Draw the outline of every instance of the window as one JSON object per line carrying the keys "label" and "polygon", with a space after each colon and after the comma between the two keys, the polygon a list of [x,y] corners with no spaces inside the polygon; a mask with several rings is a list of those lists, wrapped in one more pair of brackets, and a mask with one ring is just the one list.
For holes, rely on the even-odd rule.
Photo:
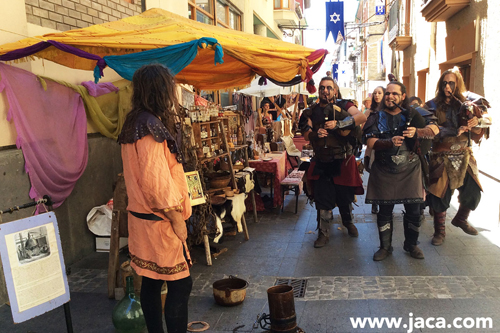
{"label": "window", "polygon": [[215,25],[221,27],[230,28],[236,30],[241,30],[241,16],[229,3],[224,0],[189,0],[189,18],[206,24]]}
{"label": "window", "polygon": [[218,0],[216,5],[217,7],[217,20],[222,22],[227,23],[228,19],[227,14],[228,6],[223,4],[219,1]]}
{"label": "window", "polygon": [[[290,9],[290,5],[289,0],[274,0],[274,9]],[[295,1],[293,0],[291,0],[291,1]]]}
{"label": "window", "polygon": [[229,13],[229,19],[230,17],[229,24],[231,29],[237,30],[241,30],[240,27],[240,15],[239,15],[235,12],[232,10],[230,10]]}

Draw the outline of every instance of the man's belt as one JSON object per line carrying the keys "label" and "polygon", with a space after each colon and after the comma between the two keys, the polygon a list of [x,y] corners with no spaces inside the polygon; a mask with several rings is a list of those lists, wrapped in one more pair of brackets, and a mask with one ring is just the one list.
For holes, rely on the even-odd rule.
{"label": "man's belt", "polygon": [[467,148],[467,142],[440,142],[438,143],[433,143],[433,146],[431,152],[434,153],[445,152],[447,151],[456,152],[464,150]]}
{"label": "man's belt", "polygon": [[160,221],[164,220],[160,217],[156,215],[151,213],[149,214],[140,213],[132,211],[128,211],[135,217],[141,219],[155,221]]}
{"label": "man's belt", "polygon": [[314,152],[316,157],[320,160],[327,161],[325,160],[336,159],[344,159],[348,156],[353,154],[353,151],[352,147],[327,147],[322,146],[318,147],[315,147]]}

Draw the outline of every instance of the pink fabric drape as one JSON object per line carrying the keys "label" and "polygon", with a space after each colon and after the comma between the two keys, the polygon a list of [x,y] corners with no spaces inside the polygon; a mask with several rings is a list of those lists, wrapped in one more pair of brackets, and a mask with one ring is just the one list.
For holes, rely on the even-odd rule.
{"label": "pink fabric drape", "polygon": [[47,194],[51,197],[55,208],[61,205],[70,194],[79,178],[86,168],[88,155],[86,116],[82,99],[74,90],[49,80],[43,80],[31,73],[21,69],[0,63],[0,92],[5,91],[10,108],[7,117],[9,121],[13,120],[17,131],[16,146],[22,150],[25,160],[25,169],[29,176],[31,182],[30,197],[36,200]]}

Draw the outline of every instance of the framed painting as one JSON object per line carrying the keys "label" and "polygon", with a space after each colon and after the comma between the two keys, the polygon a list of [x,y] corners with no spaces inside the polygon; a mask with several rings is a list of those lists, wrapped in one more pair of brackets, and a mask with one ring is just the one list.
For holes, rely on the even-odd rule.
{"label": "framed painting", "polygon": [[200,178],[198,171],[193,171],[189,172],[185,172],[185,176],[186,178],[191,202],[191,206],[195,206],[206,202]]}

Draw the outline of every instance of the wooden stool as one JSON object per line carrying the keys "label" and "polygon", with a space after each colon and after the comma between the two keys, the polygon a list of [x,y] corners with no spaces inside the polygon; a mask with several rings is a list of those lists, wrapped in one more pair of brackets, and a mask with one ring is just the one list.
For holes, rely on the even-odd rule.
{"label": "wooden stool", "polygon": [[295,214],[297,214],[298,204],[298,198],[301,191],[303,182],[302,183],[302,178],[304,175],[305,171],[293,170],[286,178],[282,180],[280,184],[283,201],[281,209],[282,213],[284,209],[284,195],[285,191],[290,191],[290,190],[294,191],[296,199],[295,210]]}

